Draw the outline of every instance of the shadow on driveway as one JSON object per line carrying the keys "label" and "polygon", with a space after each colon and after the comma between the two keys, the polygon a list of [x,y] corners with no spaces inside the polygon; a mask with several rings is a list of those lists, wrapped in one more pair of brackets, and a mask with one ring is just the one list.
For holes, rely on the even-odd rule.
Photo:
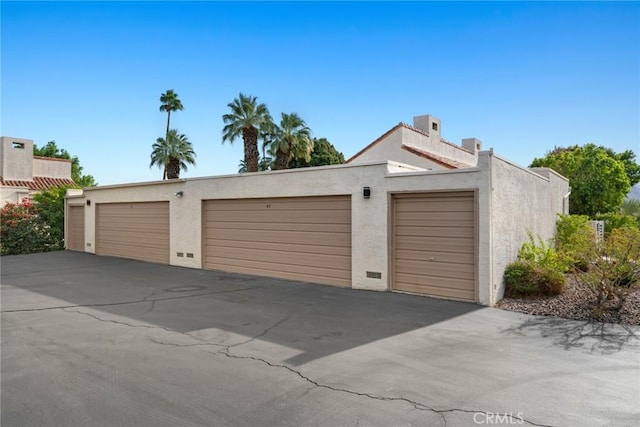
{"label": "shadow on driveway", "polygon": [[483,308],[479,305],[392,293],[355,290],[208,270],[191,269],[74,252],[63,251],[49,253],[2,257],[2,283],[29,293],[3,287],[2,312],[50,310],[77,307],[86,307],[184,333],[191,333],[213,329],[263,340],[300,351],[285,362],[296,365],[450,319]]}

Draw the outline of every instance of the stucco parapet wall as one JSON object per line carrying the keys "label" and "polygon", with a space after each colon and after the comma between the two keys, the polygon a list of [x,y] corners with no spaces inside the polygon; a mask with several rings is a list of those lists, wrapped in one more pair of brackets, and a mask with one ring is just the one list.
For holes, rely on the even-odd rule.
{"label": "stucco parapet wall", "polygon": [[47,161],[54,161],[68,163],[72,163],[72,160],[70,159],[57,158],[53,157],[37,156],[33,156],[33,159],[35,159]]}
{"label": "stucco parapet wall", "polygon": [[547,172],[552,173],[559,178],[569,182],[567,178],[548,168],[527,168],[517,164],[512,161],[495,154],[496,153],[492,153],[492,156],[496,159],[508,164],[521,170],[534,175],[546,181],[550,181],[549,174],[548,176]]}

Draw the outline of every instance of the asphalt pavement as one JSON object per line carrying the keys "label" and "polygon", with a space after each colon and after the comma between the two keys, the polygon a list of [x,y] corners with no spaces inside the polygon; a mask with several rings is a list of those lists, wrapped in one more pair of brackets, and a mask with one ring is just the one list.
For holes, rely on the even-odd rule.
{"label": "asphalt pavement", "polygon": [[640,328],[537,317],[469,304],[394,293],[355,290],[207,270],[197,270],[73,252],[50,253],[1,257],[1,426],[408,426],[540,425],[549,426],[640,426]]}

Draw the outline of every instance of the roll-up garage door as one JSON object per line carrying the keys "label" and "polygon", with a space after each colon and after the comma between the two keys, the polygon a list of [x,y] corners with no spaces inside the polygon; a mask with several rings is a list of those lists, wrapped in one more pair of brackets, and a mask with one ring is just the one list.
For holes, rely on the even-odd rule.
{"label": "roll-up garage door", "polygon": [[114,256],[167,264],[169,263],[169,202],[136,202],[134,203],[107,203],[97,204],[96,219],[96,254]]}
{"label": "roll-up garage door", "polygon": [[476,244],[476,204],[473,192],[436,193],[400,194],[393,196],[394,207],[393,218],[393,275],[392,286],[394,290],[469,301],[476,301],[476,265],[477,259]]}
{"label": "roll-up garage door", "polygon": [[84,206],[69,206],[68,209],[67,228],[68,226],[67,235],[67,239],[66,246],[67,250],[80,251],[85,251],[85,227]]}
{"label": "roll-up garage door", "polygon": [[204,252],[203,264],[205,268],[303,281],[347,287],[351,287],[351,196],[319,196],[311,197],[217,200],[204,201]]}

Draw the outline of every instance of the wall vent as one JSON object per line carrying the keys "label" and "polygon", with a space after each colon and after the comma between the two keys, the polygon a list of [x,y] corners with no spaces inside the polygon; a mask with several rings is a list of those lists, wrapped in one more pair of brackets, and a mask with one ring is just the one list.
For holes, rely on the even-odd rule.
{"label": "wall vent", "polygon": [[366,275],[367,278],[380,279],[382,278],[382,276],[381,272],[376,272],[368,271],[367,270]]}

